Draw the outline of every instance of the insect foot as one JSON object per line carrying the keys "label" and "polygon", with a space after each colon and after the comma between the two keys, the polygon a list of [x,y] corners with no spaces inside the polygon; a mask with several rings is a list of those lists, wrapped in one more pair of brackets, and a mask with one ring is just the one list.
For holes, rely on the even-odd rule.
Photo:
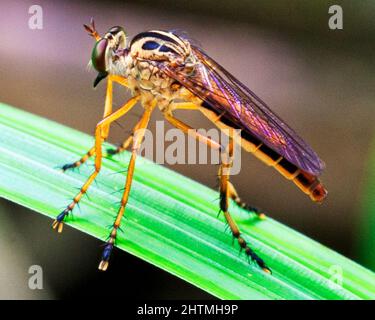
{"label": "insect foot", "polygon": [[236,204],[240,207],[246,210],[256,214],[257,218],[261,220],[267,219],[266,218],[266,214],[259,209],[259,208],[249,205],[244,202],[240,201],[240,202],[235,201]]}
{"label": "insect foot", "polygon": [[238,244],[239,244],[241,249],[245,251],[246,255],[253,261],[265,272],[269,274],[273,274],[271,270],[265,263],[250,247],[242,236],[238,234],[233,234],[234,237],[237,238]]}
{"label": "insect foot", "polygon": [[102,259],[99,265],[98,269],[102,271],[106,271],[108,267],[109,261],[110,256],[113,249],[113,242],[111,241],[112,239],[109,241],[108,241],[104,248],[102,255]]}
{"label": "insect foot", "polygon": [[264,212],[260,211],[261,210],[256,207],[253,207],[249,205],[245,205],[244,207],[247,211],[251,211],[251,212],[255,213],[258,218],[258,219],[263,220],[267,219],[266,218],[266,216]]}
{"label": "insect foot", "polygon": [[106,271],[108,267],[110,257],[116,240],[117,232],[119,228],[119,225],[115,223],[113,226],[113,228],[109,237],[109,239],[106,243],[102,254],[102,259],[99,265],[98,269],[102,271]]}
{"label": "insect foot", "polygon": [[107,155],[112,156],[117,154],[121,152],[122,151],[121,148],[117,147],[119,148],[110,148],[106,149],[106,151]]}
{"label": "insect foot", "polygon": [[70,169],[77,167],[76,163],[68,163],[70,164],[66,164],[61,167],[62,171],[64,172]]}
{"label": "insect foot", "polygon": [[69,214],[70,210],[69,208],[66,208],[58,215],[52,224],[52,228],[58,232],[59,233],[61,233],[63,229],[63,221],[65,217]]}

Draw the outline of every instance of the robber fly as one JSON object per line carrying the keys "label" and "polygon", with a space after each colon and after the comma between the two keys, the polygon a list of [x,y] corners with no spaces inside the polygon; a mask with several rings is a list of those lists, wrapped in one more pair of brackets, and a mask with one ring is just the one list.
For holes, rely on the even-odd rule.
{"label": "robber fly", "polygon": [[[94,88],[102,79],[107,78],[107,87],[103,119],[97,124],[95,132],[95,144],[79,161],[63,166],[63,170],[79,166],[92,156],[95,156],[95,169],[73,200],[57,217],[52,227],[61,233],[63,221],[78,203],[100,171],[102,163],[102,143],[108,137],[110,125],[131,110],[137,102],[141,102],[144,110],[143,114],[133,130],[133,134],[116,149],[109,153],[116,154],[131,146],[131,154],[125,186],[117,216],[103,251],[99,269],[103,271],[107,269],[109,260],[129,197],[136,158],[153,110],[159,108],[167,121],[187,134],[227,155],[227,161],[222,162],[219,169],[220,189],[220,207],[232,233],[247,256],[266,272],[271,273],[270,267],[253,251],[242,236],[238,227],[228,211],[229,199],[263,217],[263,214],[245,204],[239,197],[234,187],[229,180],[229,173],[233,158],[233,145],[239,143],[245,151],[250,152],[267,165],[273,167],[286,178],[292,181],[315,202],[322,202],[328,193],[318,178],[324,168],[324,164],[312,149],[254,93],[221,66],[185,35],[172,31],[153,30],[140,33],[133,38],[128,45],[126,34],[123,28],[118,26],[112,27],[102,38],[97,32],[92,18],[90,25],[84,25],[85,29],[96,40],[91,57],[91,64],[98,73],[94,83]],[[180,120],[174,117],[173,112],[180,109],[198,110],[220,129],[229,133],[229,144],[225,149],[217,142],[202,135]],[[112,111],[112,88],[114,82],[131,90],[132,98],[116,111]],[[240,134],[234,134],[234,129],[240,129]]]}

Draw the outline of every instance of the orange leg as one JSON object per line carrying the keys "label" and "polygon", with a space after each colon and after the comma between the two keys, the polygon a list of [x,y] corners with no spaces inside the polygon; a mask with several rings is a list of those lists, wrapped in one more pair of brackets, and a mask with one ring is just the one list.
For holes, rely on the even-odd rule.
{"label": "orange leg", "polygon": [[[124,140],[122,144],[115,149],[108,149],[107,152],[108,154],[113,155],[120,153],[128,149],[128,148],[131,144],[132,143],[133,135],[132,135],[125,140]],[[176,108],[176,109],[193,110],[197,110],[199,107],[196,105],[192,103],[188,102],[184,102],[180,103],[173,103],[170,105],[172,110]]]}
{"label": "orange leg", "polygon": [[235,188],[231,182],[229,180],[228,182],[228,189],[229,197],[239,206],[247,210],[255,213],[259,219],[265,219],[266,217],[265,213],[261,212],[257,207],[254,207],[249,205],[240,198]]}
{"label": "orange leg", "polygon": [[234,144],[233,139],[230,140],[227,151],[223,154],[222,158],[222,162],[219,169],[220,185],[220,208],[223,212],[226,220],[228,224],[234,238],[236,238],[241,249],[245,251],[246,255],[256,262],[258,266],[268,273],[271,273],[271,270],[267,267],[265,263],[250,247],[242,236],[240,231],[236,223],[231,216],[228,210],[229,204],[229,198],[234,198],[236,193],[233,186],[229,181],[230,168],[232,167],[233,163],[233,156]]}
{"label": "orange leg", "polygon": [[76,204],[80,201],[82,197],[87,191],[89,187],[94,180],[98,174],[101,168],[102,160],[102,143],[105,138],[105,130],[109,127],[110,123],[118,119],[124,115],[136,104],[140,97],[138,96],[132,98],[119,109],[106,117],[101,121],[97,124],[95,132],[95,147],[94,145],[95,153],[95,170],[90,176],[81,188],[78,194],[74,197],[72,202],[59,214],[51,226],[59,232],[61,232],[63,227],[63,221],[66,216],[72,211]]}
{"label": "orange leg", "polygon": [[[113,87],[113,81],[123,86],[127,87],[127,81],[124,77],[110,75],[108,76],[106,93],[105,104],[104,110],[103,119],[109,116],[112,112]],[[94,156],[95,152],[95,145],[83,156],[78,160],[72,163],[66,164],[62,166],[62,170],[65,171],[69,169],[78,167],[87,161],[90,157]],[[109,134],[110,124],[105,124],[102,128],[102,135],[103,141],[106,140]]]}
{"label": "orange leg", "polygon": [[111,155],[115,155],[127,150],[132,143],[133,142],[134,134],[133,132],[138,130],[141,122],[143,120],[140,120],[136,125],[133,130],[133,131],[129,137],[122,142],[122,144],[115,149],[107,149],[107,154]]}
{"label": "orange leg", "polygon": [[[224,212],[224,216],[228,224],[234,238],[236,238],[240,246],[251,259],[256,262],[258,266],[268,273],[271,273],[271,271],[264,262],[250,247],[242,236],[240,231],[236,223],[231,216],[228,210],[229,204],[229,198],[236,199],[238,196],[233,186],[229,181],[230,168],[232,167],[233,163],[234,142],[231,138],[227,149],[229,150],[223,152],[221,159],[221,163],[219,171],[220,183],[220,209]],[[181,121],[173,117],[172,113],[165,113],[164,115],[168,122],[169,122],[177,128],[197,139],[199,141],[205,143],[209,146],[224,151],[221,145],[207,137],[203,136],[196,132],[190,127]],[[173,108],[178,109],[177,103]]]}
{"label": "orange leg", "polygon": [[184,133],[189,135],[198,141],[207,144],[208,146],[217,150],[221,150],[223,148],[220,144],[213,140],[205,136],[200,134],[194,130],[194,129],[183,122],[175,118],[172,114],[168,113],[165,113],[164,115],[167,121],[171,123],[174,126],[184,132]]}
{"label": "orange leg", "polygon": [[141,146],[142,141],[144,137],[145,131],[148,125],[152,111],[155,106],[154,102],[150,107],[146,108],[146,109],[140,121],[136,127],[133,132],[133,138],[131,156],[128,167],[126,180],[124,192],[121,200],[121,204],[111,231],[109,239],[106,244],[102,255],[102,259],[99,265],[99,270],[105,271],[108,267],[110,256],[112,251],[115,244],[117,233],[121,223],[121,220],[125,212],[126,205],[127,205],[131,188],[134,171],[135,167],[135,163],[138,152]]}
{"label": "orange leg", "polygon": [[[203,107],[200,106],[200,102],[198,98],[197,103],[191,102],[171,102],[169,110],[173,111],[174,110],[198,110],[202,112],[204,116],[205,116],[221,130],[223,129],[220,125],[220,116],[215,115],[209,112]],[[249,205],[240,198],[232,183],[228,181],[228,189],[229,197],[239,206],[247,210],[255,213],[260,219],[263,219],[267,216],[257,208],[253,206]]]}

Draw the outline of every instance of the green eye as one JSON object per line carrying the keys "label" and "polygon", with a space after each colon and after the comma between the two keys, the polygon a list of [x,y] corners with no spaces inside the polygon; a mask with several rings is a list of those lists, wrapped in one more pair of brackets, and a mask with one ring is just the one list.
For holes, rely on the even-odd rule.
{"label": "green eye", "polygon": [[96,43],[93,49],[91,57],[92,62],[93,66],[97,71],[102,73],[106,72],[106,61],[105,59],[107,46],[108,44],[108,40],[104,38],[103,38],[96,42]]}

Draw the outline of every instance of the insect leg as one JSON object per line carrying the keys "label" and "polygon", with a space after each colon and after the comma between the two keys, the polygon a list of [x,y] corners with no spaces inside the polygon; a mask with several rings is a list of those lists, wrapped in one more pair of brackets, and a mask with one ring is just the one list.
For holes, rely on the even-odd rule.
{"label": "insect leg", "polygon": [[231,216],[228,210],[229,204],[229,199],[231,191],[231,185],[229,181],[229,177],[230,169],[233,164],[233,156],[234,144],[233,139],[230,139],[227,150],[223,154],[221,158],[222,162],[219,169],[220,185],[220,208],[223,212],[226,220],[232,233],[233,237],[237,239],[239,245],[252,260],[256,262],[258,266],[268,273],[271,273],[271,270],[267,267],[265,263],[250,247],[242,236],[240,231],[236,223]]}
{"label": "insect leg", "polygon": [[[229,181],[229,176],[230,168],[233,163],[233,139],[230,139],[227,152],[223,152],[223,156],[221,158],[222,162],[219,169],[220,185],[220,209],[224,212],[224,216],[231,230],[232,234],[237,240],[241,248],[245,250],[245,253],[263,269],[266,273],[271,273],[271,270],[267,267],[265,263],[248,245],[246,241],[242,236],[237,225],[231,216],[228,210],[229,204],[229,198],[232,192],[236,192]],[[205,143],[211,147],[223,151],[223,147],[218,143],[198,133],[189,126],[176,118],[170,113],[165,113],[164,115],[167,121],[177,128],[201,142]]]}
{"label": "insect leg", "polygon": [[[127,87],[127,79],[120,76],[115,76],[111,75],[108,76],[106,93],[105,104],[104,108],[103,119],[110,115],[112,112],[113,86],[113,81],[123,86]],[[92,147],[87,153],[78,160],[72,163],[66,164],[62,168],[63,171],[74,168],[78,167],[87,161],[91,157],[95,154],[95,147]],[[109,134],[110,123],[107,125],[103,126],[102,131],[102,136],[103,140],[106,140]]]}
{"label": "insect leg", "polygon": [[219,150],[223,149],[222,148],[222,146],[217,142],[205,136],[200,134],[195,130],[194,129],[183,122],[176,118],[170,113],[164,113],[165,119],[169,122],[174,126],[198,141],[206,144],[210,147]]}
{"label": "insect leg", "polygon": [[136,104],[140,97],[138,96],[132,98],[119,109],[113,113],[109,115],[97,124],[95,132],[95,170],[90,176],[81,188],[78,194],[74,197],[72,202],[57,216],[52,225],[53,229],[55,229],[59,232],[61,232],[63,227],[63,221],[65,217],[69,214],[87,191],[89,187],[94,180],[98,174],[101,168],[102,160],[102,152],[101,147],[104,140],[103,130],[112,122],[116,120],[124,115]]}
{"label": "insect leg", "polygon": [[111,232],[110,237],[105,246],[103,252],[101,261],[99,265],[98,269],[104,271],[108,268],[109,260],[116,238],[118,229],[120,228],[121,220],[125,212],[125,208],[127,204],[131,188],[133,176],[137,154],[140,148],[142,141],[144,137],[145,131],[149,122],[152,111],[155,105],[155,102],[151,107],[146,109],[139,123],[137,130],[134,130],[134,136],[132,146],[132,152],[128,167],[126,180],[124,192],[121,200],[121,204],[119,209]]}
{"label": "insect leg", "polygon": [[228,190],[229,196],[236,204],[242,208],[255,213],[259,219],[265,219],[266,217],[266,215],[257,208],[249,205],[240,198],[235,188],[232,183],[228,181]]}
{"label": "insect leg", "polygon": [[[214,113],[204,107],[199,108],[203,115],[218,127],[219,129],[229,133],[230,137],[234,139],[236,143],[239,142],[243,148],[242,140],[238,138],[238,135],[234,135],[232,128],[228,126],[220,121],[220,115],[219,117]],[[237,205],[249,211],[253,212],[261,219],[265,219],[266,215],[257,208],[247,204],[239,197],[233,185],[228,181],[229,185],[228,187],[229,191],[229,197],[234,200]]]}
{"label": "insect leg", "polygon": [[196,104],[191,102],[179,102],[177,103],[173,102],[169,105],[169,109],[170,111],[177,110],[199,110],[200,106]]}
{"label": "insect leg", "polygon": [[132,143],[133,141],[134,135],[134,131],[137,131],[139,128],[142,118],[136,125],[133,130],[133,131],[129,137],[122,142],[122,144],[115,149],[107,149],[107,153],[110,155],[115,155],[120,153],[128,149]]}

